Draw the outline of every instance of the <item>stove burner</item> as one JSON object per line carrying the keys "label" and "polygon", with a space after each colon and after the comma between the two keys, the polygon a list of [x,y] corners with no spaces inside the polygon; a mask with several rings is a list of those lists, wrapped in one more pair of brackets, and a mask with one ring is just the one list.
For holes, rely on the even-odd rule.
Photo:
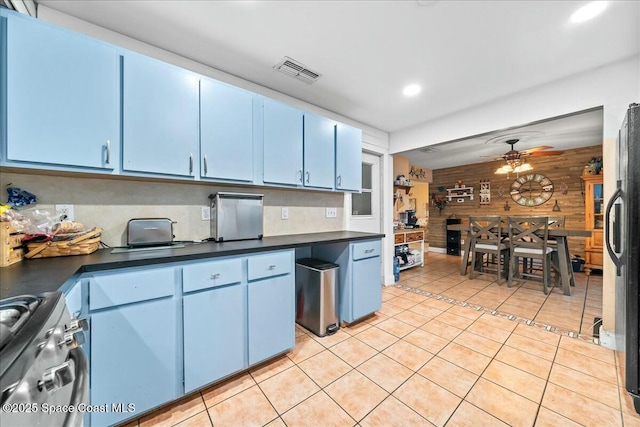
{"label": "stove burner", "polygon": [[0,349],[2,349],[12,338],[29,318],[40,302],[37,297],[24,295],[0,301]]}

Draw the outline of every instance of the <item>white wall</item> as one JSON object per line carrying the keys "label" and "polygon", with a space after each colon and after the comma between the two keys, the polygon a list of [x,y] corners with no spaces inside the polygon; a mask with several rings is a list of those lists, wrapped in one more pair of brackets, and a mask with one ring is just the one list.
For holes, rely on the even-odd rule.
{"label": "white wall", "polygon": [[[609,199],[615,189],[615,158],[617,133],[629,104],[633,102],[640,102],[640,55],[632,58],[530,89],[423,124],[410,129],[392,133],[390,137],[391,152],[395,153],[492,131],[513,127],[549,118],[595,107],[603,106],[603,147],[605,160],[604,177],[605,199]],[[615,270],[605,251],[604,257],[603,286],[603,334],[612,336],[615,332]]]}

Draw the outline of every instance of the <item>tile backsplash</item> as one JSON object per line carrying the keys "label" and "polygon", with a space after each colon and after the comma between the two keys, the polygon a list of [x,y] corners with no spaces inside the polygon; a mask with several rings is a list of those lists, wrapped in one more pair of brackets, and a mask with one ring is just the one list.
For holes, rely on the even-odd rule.
{"label": "tile backsplash", "polygon": [[[263,228],[265,236],[343,230],[344,226],[344,195],[340,193],[304,190],[277,189],[264,187],[175,182],[166,180],[158,181],[112,178],[7,173],[3,171],[0,175],[0,186],[5,189],[8,184],[28,191],[38,196],[37,208],[52,208],[56,204],[74,204],[75,221],[81,222],[88,227],[98,226],[104,229],[102,241],[111,246],[121,246],[126,244],[126,227],[129,219],[150,217],[169,218],[174,221],[175,240],[198,240],[210,237],[209,221],[201,221],[201,207],[208,206],[208,195],[220,191],[240,192],[264,194],[264,217]],[[337,208],[337,218],[325,218],[326,207]],[[281,220],[281,207],[288,207],[289,220]],[[0,201],[6,204],[7,194],[4,190]]]}

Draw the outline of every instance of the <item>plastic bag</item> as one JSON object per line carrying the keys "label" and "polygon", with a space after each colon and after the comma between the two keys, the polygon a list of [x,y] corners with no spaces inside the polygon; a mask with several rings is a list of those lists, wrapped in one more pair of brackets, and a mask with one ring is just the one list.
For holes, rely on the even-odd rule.
{"label": "plastic bag", "polygon": [[25,190],[22,190],[16,187],[7,187],[8,199],[8,204],[13,206],[18,207],[29,205],[37,202],[37,197],[33,194]]}
{"label": "plastic bag", "polygon": [[60,223],[60,214],[52,209],[44,209],[32,208],[13,212],[14,217],[10,221],[16,230],[21,233],[36,235],[41,234],[52,235],[56,224]]}

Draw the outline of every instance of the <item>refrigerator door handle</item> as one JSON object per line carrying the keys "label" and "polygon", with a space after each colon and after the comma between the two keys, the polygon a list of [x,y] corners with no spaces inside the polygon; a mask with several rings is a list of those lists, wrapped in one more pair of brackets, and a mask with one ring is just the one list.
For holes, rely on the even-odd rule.
{"label": "refrigerator door handle", "polygon": [[[623,256],[621,253],[620,257],[616,254],[611,246],[610,237],[610,229],[609,225],[611,209],[613,208],[614,203],[617,199],[622,197],[621,181],[617,181],[617,188],[607,204],[605,214],[605,241],[607,250],[612,260],[616,266],[616,275],[621,277],[622,257]],[[616,217],[615,220],[614,228],[620,227],[620,218]],[[613,232],[619,234],[619,229]]]}

